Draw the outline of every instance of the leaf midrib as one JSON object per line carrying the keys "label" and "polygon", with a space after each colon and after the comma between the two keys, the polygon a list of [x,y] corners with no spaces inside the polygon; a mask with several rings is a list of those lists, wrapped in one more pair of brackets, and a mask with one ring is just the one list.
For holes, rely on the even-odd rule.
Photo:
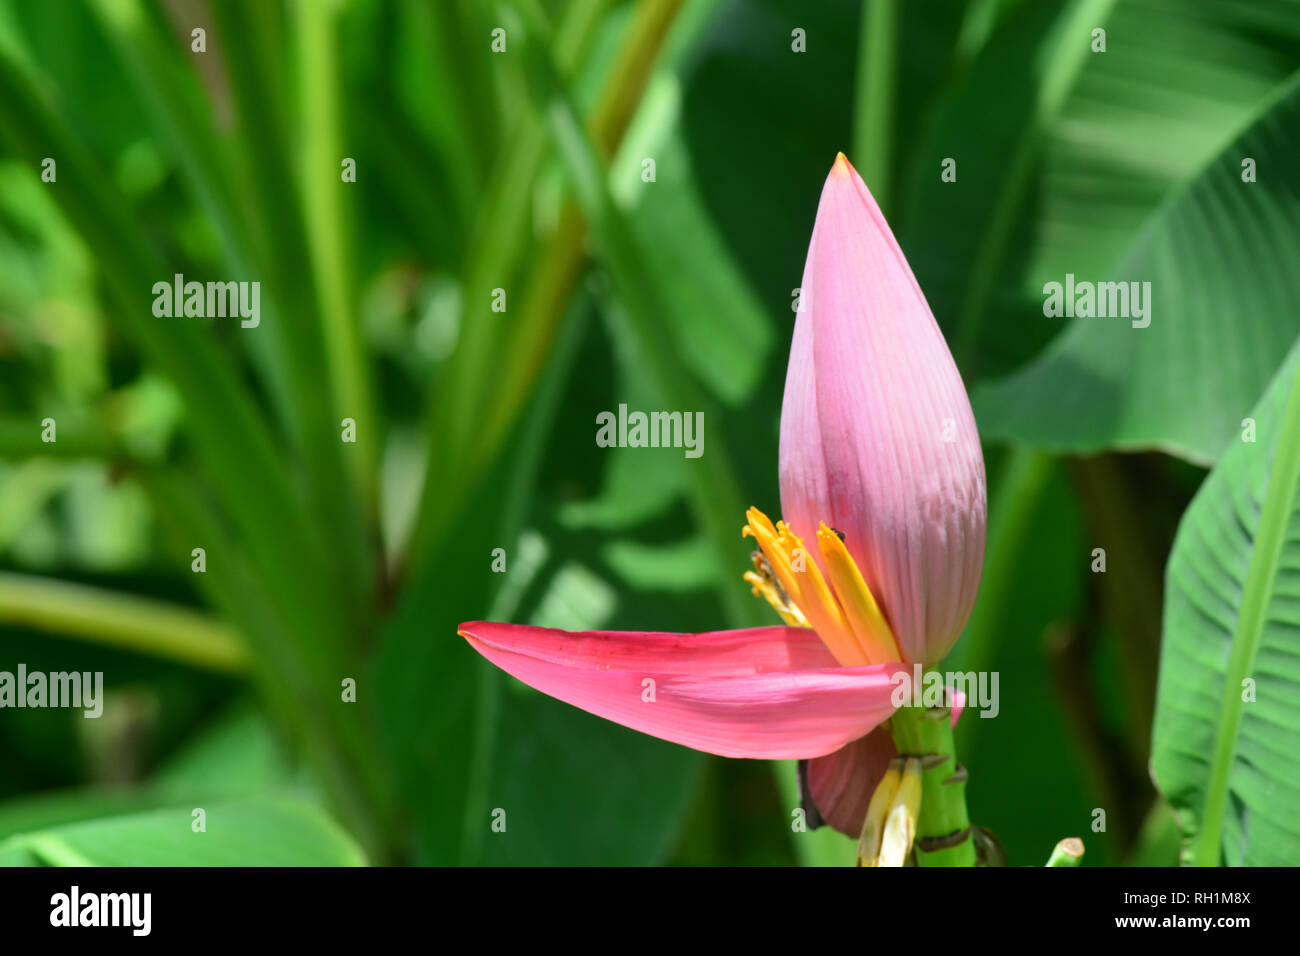
{"label": "leaf midrib", "polygon": [[1224,682],[1216,735],[1199,829],[1191,847],[1187,862],[1192,865],[1219,865],[1222,820],[1226,807],[1229,778],[1242,716],[1242,681],[1253,672],[1282,555],[1290,511],[1300,485],[1300,365],[1297,365],[1296,378],[1292,386],[1256,532]]}

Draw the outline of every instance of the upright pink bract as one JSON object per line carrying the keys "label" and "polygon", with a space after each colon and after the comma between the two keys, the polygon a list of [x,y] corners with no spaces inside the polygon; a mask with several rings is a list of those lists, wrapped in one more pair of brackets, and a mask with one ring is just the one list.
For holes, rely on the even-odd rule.
{"label": "upright pink bract", "polygon": [[814,540],[819,520],[839,531],[892,628],[905,661],[934,665],[951,649],[971,613],[982,569],[986,529],[986,482],[981,448],[966,390],[939,327],[891,231],[865,184],[841,153],[823,188],[804,273],[783,399],[779,467],[783,516],[804,540]]}

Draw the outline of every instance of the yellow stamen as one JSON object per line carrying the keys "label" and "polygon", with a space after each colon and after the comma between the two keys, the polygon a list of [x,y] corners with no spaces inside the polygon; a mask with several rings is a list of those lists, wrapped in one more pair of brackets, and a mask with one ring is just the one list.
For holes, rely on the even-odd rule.
{"label": "yellow stamen", "polygon": [[744,579],[751,584],[754,596],[763,596],[788,625],[806,627],[810,626],[796,604],[789,600],[772,578],[768,567],[759,552],[754,552],[755,570],[744,573]]}
{"label": "yellow stamen", "polygon": [[859,643],[873,664],[898,662],[902,660],[893,632],[883,615],[855,562],[839,536],[823,522],[818,529],[818,544],[825,561],[834,591]]}
{"label": "yellow stamen", "polygon": [[781,521],[774,527],[765,515],[755,507],[746,512],[749,522],[741,532],[756,539],[771,568],[775,581],[797,606],[839,663],[844,666],[856,666],[872,663],[858,642],[835,597],[827,586],[815,561],[805,548],[801,539]]}

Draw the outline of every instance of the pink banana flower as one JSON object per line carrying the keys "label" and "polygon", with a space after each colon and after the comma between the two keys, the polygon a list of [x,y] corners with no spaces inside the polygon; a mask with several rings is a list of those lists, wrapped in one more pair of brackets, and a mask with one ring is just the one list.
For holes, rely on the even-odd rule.
{"label": "pink banana flower", "polygon": [[786,625],[694,634],[598,631],[579,633],[499,623],[467,622],[459,631],[486,659],[525,683],[549,695],[644,733],[726,757],[809,760],[805,784],[825,822],[856,837],[872,793],[896,751],[884,724],[893,712],[897,675],[937,663],[951,647],[970,616],[982,568],[986,519],[986,483],[981,448],[968,398],[949,350],[911,270],[865,183],[840,153],[823,188],[804,273],[783,399],[780,439],[780,489],[785,522],[774,523],[751,507],[743,531],[760,546],[745,580],[776,609]]}

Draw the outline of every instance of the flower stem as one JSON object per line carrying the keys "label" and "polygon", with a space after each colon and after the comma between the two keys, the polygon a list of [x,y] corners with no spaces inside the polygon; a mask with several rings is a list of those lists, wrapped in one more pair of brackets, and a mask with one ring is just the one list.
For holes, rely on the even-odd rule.
{"label": "flower stem", "polygon": [[917,865],[925,867],[948,866],[974,866],[978,863],[965,801],[966,770],[957,762],[949,708],[908,707],[897,710],[889,723],[900,755],[922,757],[922,797],[914,844]]}
{"label": "flower stem", "polygon": [[1049,867],[1074,867],[1079,865],[1084,853],[1084,844],[1077,838],[1067,838],[1058,842],[1045,866]]}
{"label": "flower stem", "polygon": [[858,55],[852,151],[854,160],[882,210],[887,212],[890,204],[893,110],[896,99],[898,46],[898,6],[894,0],[868,0],[862,10]]}
{"label": "flower stem", "polygon": [[153,599],[47,578],[0,571],[0,622],[31,628],[154,655],[220,673],[240,675],[248,670],[248,654],[242,638],[231,628],[194,610]]}

